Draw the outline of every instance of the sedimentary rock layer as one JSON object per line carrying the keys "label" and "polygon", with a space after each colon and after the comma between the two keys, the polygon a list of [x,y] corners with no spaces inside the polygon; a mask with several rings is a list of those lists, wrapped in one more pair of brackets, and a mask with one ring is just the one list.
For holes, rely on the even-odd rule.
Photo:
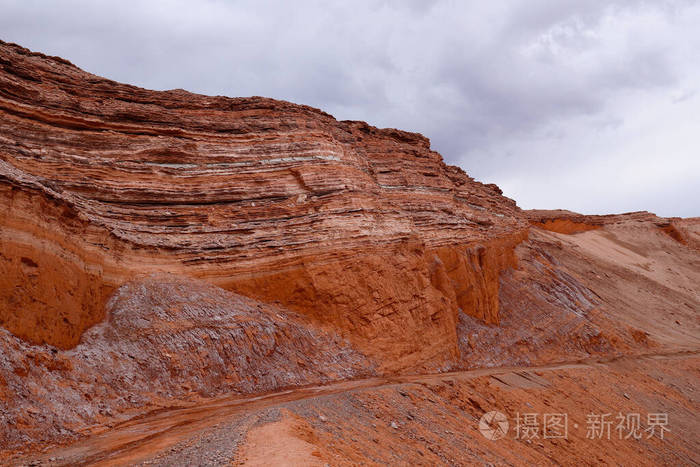
{"label": "sedimentary rock layer", "polygon": [[314,108],[263,98],[208,97],[179,90],[156,92],[121,84],[86,73],[64,60],[34,53],[4,42],[0,46],[0,262],[0,325],[29,341],[69,348],[77,344],[84,330],[103,319],[103,306],[111,291],[141,272],[171,272],[204,279],[225,288],[267,301],[276,300],[339,331],[366,350],[382,357],[388,367],[403,368],[454,358],[457,352],[455,329],[459,310],[492,323],[498,322],[498,276],[501,269],[514,264],[513,247],[526,236],[527,223],[513,201],[503,196],[497,186],[480,184],[455,167],[447,166],[422,135],[391,129],[377,129],[362,122],[340,121]]}
{"label": "sedimentary rock layer", "polygon": [[530,210],[523,213],[532,225],[547,230],[559,233],[570,234],[598,229],[604,226],[610,226],[618,224],[641,223],[649,223],[654,225],[662,231],[684,245],[688,245],[695,249],[700,249],[700,218],[661,218],[654,214],[646,211],[631,212],[622,214],[600,215],[586,215],[564,210]]}

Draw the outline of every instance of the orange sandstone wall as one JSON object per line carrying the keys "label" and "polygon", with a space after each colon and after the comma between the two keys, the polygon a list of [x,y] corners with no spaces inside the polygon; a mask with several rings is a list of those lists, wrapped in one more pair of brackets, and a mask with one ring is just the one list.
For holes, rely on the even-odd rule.
{"label": "orange sandstone wall", "polygon": [[80,224],[74,212],[70,207],[53,202],[37,193],[19,189],[0,183],[0,325],[19,337],[37,344],[46,343],[62,348],[70,348],[76,345],[85,330],[103,319],[105,300],[114,288],[104,282],[99,261],[85,262],[89,254],[81,246],[80,236],[86,233],[85,226]]}
{"label": "orange sandstone wall", "polygon": [[158,252],[148,249],[136,249],[111,235],[107,230],[84,221],[70,205],[46,197],[37,191],[0,184],[0,201],[2,205],[0,245],[1,296],[0,323],[14,334],[33,343],[46,343],[62,348],[74,347],[85,330],[103,319],[105,302],[114,289],[131,278],[152,272],[171,272],[205,278],[227,289],[266,301],[277,301],[341,333],[384,364],[386,369],[408,368],[430,361],[447,361],[457,356],[455,329],[458,309],[489,323],[498,323],[498,280],[500,271],[517,265],[513,250],[526,236],[526,230],[482,243],[429,248],[417,237],[371,250],[343,251],[332,256],[299,258],[287,264],[271,264],[253,271],[229,266],[224,272],[208,267],[189,266],[178,261],[177,253]]}
{"label": "orange sandstone wall", "polygon": [[542,222],[532,222],[533,225],[542,229],[565,234],[573,234],[586,231],[599,229],[602,226],[587,224],[584,222],[577,222],[566,219],[552,219],[550,220],[546,220]]}
{"label": "orange sandstone wall", "polygon": [[318,322],[340,331],[363,351],[374,357],[390,370],[413,367],[429,361],[440,363],[458,357],[456,330],[459,310],[490,323],[498,324],[499,272],[518,265],[513,249],[528,236],[526,230],[510,236],[475,245],[460,245],[430,249],[416,238],[372,252],[355,251],[349,258],[326,262],[301,264],[284,270],[254,274],[247,278],[235,278],[224,286],[237,292],[265,301],[278,300],[287,307],[312,317]]}
{"label": "orange sandstone wall", "polygon": [[68,348],[76,345],[85,329],[103,319],[105,300],[112,290],[137,276],[154,272],[168,272],[197,278],[257,298],[282,303],[353,340],[362,349],[394,369],[447,362],[457,354],[455,326],[458,309],[492,324],[498,322],[498,274],[514,264],[512,249],[529,225],[518,207],[495,186],[478,183],[457,167],[447,166],[422,135],[391,129],[377,129],[363,122],[339,121],[319,110],[273,99],[209,97],[178,90],[157,92],[117,83],[86,73],[67,62],[0,42],[0,269],[0,325],[28,340]]}

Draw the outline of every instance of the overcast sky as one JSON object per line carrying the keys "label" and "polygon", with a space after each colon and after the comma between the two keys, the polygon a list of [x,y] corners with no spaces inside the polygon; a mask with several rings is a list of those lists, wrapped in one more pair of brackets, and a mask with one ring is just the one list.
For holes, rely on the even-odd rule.
{"label": "overcast sky", "polygon": [[340,119],[364,120],[375,126],[400,128],[425,134],[449,163],[458,165],[477,180],[496,183],[523,208],[564,208],[585,213],[606,213],[648,209],[662,216],[700,216],[700,1],[685,0],[613,1],[580,0],[464,1],[417,0],[335,1],[175,1],[60,1],[0,0],[0,38],[49,54],[64,57],[87,71],[116,80],[157,90],[180,88],[206,94],[236,96],[263,95],[318,107]]}

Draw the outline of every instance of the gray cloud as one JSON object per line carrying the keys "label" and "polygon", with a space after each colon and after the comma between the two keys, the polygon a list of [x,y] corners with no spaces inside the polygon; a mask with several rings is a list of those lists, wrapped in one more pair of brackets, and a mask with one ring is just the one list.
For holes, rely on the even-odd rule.
{"label": "gray cloud", "polygon": [[0,37],[46,53],[63,56],[92,73],[154,89],[183,88],[197,92],[235,96],[263,95],[316,106],[342,119],[361,119],[378,126],[397,127],[426,134],[449,163],[458,164],[477,179],[497,183],[523,207],[561,208],[598,213],[651,208],[662,215],[700,215],[700,159],[699,155],[700,95],[696,94],[700,76],[700,3],[689,1],[551,1],[537,0],[473,2],[380,0],[363,2],[201,1],[65,1],[1,0]]}

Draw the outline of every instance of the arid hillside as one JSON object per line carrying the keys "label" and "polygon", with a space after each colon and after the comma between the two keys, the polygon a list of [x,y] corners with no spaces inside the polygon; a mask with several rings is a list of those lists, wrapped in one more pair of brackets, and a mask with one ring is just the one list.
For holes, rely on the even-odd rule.
{"label": "arid hillside", "polygon": [[[288,461],[299,465],[416,464],[689,464],[700,462],[697,385],[700,381],[700,219],[660,218],[648,212],[592,216],[563,211],[523,211],[495,185],[478,183],[459,168],[446,165],[422,135],[337,119],[317,109],[265,98],[210,97],[182,91],[149,91],[91,75],[67,62],[0,41],[0,462],[57,464],[268,465]],[[666,413],[667,437],[603,440],[586,437],[587,415],[601,413]],[[513,422],[522,413],[568,413],[570,437],[555,439],[515,437]],[[479,429],[480,418],[495,409],[509,416],[512,430],[502,440],[487,439]]]}
{"label": "arid hillside", "polygon": [[[0,46],[0,128],[3,276],[5,310],[0,320],[9,331],[33,343],[45,343],[66,349],[75,347],[84,331],[104,318],[104,306],[111,292],[139,273],[168,272],[203,279],[226,289],[267,301],[276,301],[335,329],[392,370],[440,364],[457,355],[455,320],[459,308],[491,323],[498,321],[497,272],[513,263],[512,248],[526,236],[526,224],[512,200],[503,197],[497,187],[475,182],[458,168],[446,166],[422,135],[373,128],[362,122],[340,122],[319,110],[264,98],[214,98],[180,91],[154,92],[123,85],[85,73],[62,60],[34,54],[10,44]],[[21,317],[10,310],[22,307]]]}

